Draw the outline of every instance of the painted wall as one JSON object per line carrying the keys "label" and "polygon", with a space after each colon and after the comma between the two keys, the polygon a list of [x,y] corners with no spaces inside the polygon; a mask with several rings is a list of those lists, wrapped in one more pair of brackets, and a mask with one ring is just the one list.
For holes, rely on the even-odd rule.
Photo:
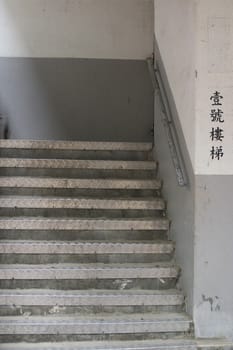
{"label": "painted wall", "polygon": [[10,138],[62,139],[83,140],[146,141],[153,139],[150,134],[153,124],[153,96],[145,59],[153,53],[153,0],[0,0],[0,113],[6,114],[9,120]]}
{"label": "painted wall", "polygon": [[[197,87],[196,112],[196,174],[225,174],[229,175],[233,174],[233,104],[232,100],[233,90],[233,4],[232,0],[224,0],[220,2],[216,0],[199,0],[197,8],[198,23],[197,28],[197,60],[196,67],[198,73],[196,81]],[[214,105],[216,102],[210,99],[216,91],[219,92],[220,98],[219,105]],[[223,151],[219,153],[219,160],[216,152],[221,146]],[[210,111],[219,112],[220,118]],[[216,135],[217,128],[221,131],[220,135]],[[212,146],[214,151],[213,156],[213,160],[211,154]],[[211,134],[213,128],[214,134]]]}
{"label": "painted wall", "polygon": [[0,57],[64,57],[87,58],[128,59],[144,59],[151,55],[153,48],[153,0],[147,0],[35,0],[0,0]]}
{"label": "painted wall", "polygon": [[[177,242],[177,258],[183,269],[183,279],[182,284],[186,293],[191,296],[189,285],[193,284],[193,299],[188,298],[189,309],[193,314],[196,336],[201,337],[227,337],[233,339],[233,282],[232,277],[233,256],[231,252],[233,243],[232,230],[233,221],[232,217],[233,167],[233,120],[232,116],[233,108],[232,91],[233,71],[233,4],[231,0],[191,0],[187,1],[179,0],[172,2],[155,0],[155,33],[174,101],[170,98],[171,106],[176,106],[178,118],[175,120],[184,156],[186,152],[182,136],[182,132],[192,161],[193,169],[193,176],[186,191],[189,195],[188,208],[192,208],[187,216],[187,203],[185,199],[183,190],[173,186],[170,173],[171,169],[167,169],[165,179],[168,183],[168,197],[172,204],[180,197],[180,203],[185,203],[185,209],[181,210],[171,207],[170,211],[174,229],[174,236]],[[187,217],[193,229],[193,240],[188,241],[186,237],[181,241],[182,233],[176,233],[176,227],[185,228],[184,223],[179,226],[183,219],[185,223]],[[224,122],[216,121],[212,122],[211,110],[220,108],[223,112]],[[219,159],[211,157],[210,148],[223,146],[224,156]],[[218,127],[224,130],[222,140],[211,139],[211,130]],[[190,261],[186,256],[186,250],[193,251],[193,273],[188,276],[187,271]],[[184,75],[186,64],[186,54],[193,63],[189,65],[190,79],[185,82]],[[214,99],[212,95],[217,91],[219,92],[221,105],[213,106]],[[189,97],[179,92],[186,87]],[[184,111],[189,104],[191,113],[184,113]],[[186,157],[186,166],[189,171],[189,163]],[[171,158],[167,156],[167,162],[171,162]],[[187,32],[190,36],[189,43],[187,39]],[[192,236],[188,230],[188,238]],[[181,254],[178,249],[184,249]],[[181,135],[179,129],[180,125],[182,130]],[[194,209],[190,204],[194,203]]]}
{"label": "painted wall", "polygon": [[193,44],[195,40],[195,10],[194,1],[190,0],[155,0],[154,5],[155,12],[154,21],[156,38],[167,75],[169,78],[169,82],[179,116],[182,128],[187,146],[193,166],[194,166],[195,153],[195,109],[194,105],[195,87],[195,48]]}
{"label": "painted wall", "polygon": [[175,257],[177,262],[182,269],[181,276],[179,280],[179,285],[185,293],[186,299],[187,310],[191,315],[193,312],[193,293],[194,271],[194,209],[195,211],[194,194],[195,189],[194,182],[194,174],[189,154],[183,134],[176,107],[166,73],[158,48],[157,47],[156,53],[161,74],[170,104],[180,143],[182,149],[188,177],[188,186],[184,187],[178,186],[175,170],[171,158],[170,150],[168,145],[166,132],[163,123],[161,104],[159,96],[155,93],[155,132],[154,139],[156,152],[155,157],[159,162],[159,175],[163,182],[163,195],[167,202],[167,213],[172,222],[169,234],[170,238],[176,243],[176,250]]}
{"label": "painted wall", "polygon": [[43,58],[0,58],[0,101],[1,111],[8,116],[9,124],[10,138],[53,139],[128,141],[148,141],[152,139],[151,132],[153,125],[153,93],[145,61],[127,60],[99,60]]}

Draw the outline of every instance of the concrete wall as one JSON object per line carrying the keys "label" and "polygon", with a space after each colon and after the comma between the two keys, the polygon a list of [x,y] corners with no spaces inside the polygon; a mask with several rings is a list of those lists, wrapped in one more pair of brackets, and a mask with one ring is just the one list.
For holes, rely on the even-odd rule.
{"label": "concrete wall", "polygon": [[170,150],[168,145],[166,131],[162,121],[160,97],[155,93],[155,133],[154,138],[156,158],[159,162],[159,175],[163,182],[163,195],[167,202],[167,209],[168,215],[172,222],[169,236],[176,244],[176,261],[182,269],[179,285],[185,293],[186,299],[187,310],[191,315],[193,312],[193,293],[194,271],[194,209],[195,211],[194,194],[195,189],[194,182],[194,174],[190,158],[179,119],[176,107],[163,63],[159,51],[158,47],[156,47],[156,54],[160,71],[169,100],[180,143],[182,149],[188,177],[188,186],[184,187],[178,186],[175,170],[171,158]]}
{"label": "concrete wall", "polygon": [[[233,103],[231,98],[233,91],[232,79],[233,69],[232,61],[233,47],[233,4],[231,0],[224,0],[220,2],[216,0],[177,0],[173,1],[155,0],[155,33],[164,66],[163,76],[167,76],[170,86],[166,85],[171,106],[173,111],[183,153],[190,180],[187,189],[179,189],[171,172],[171,158],[166,147],[159,134],[155,140],[162,149],[163,159],[159,159],[163,166],[163,176],[165,180],[165,192],[169,200],[168,212],[173,222],[171,231],[177,243],[177,259],[183,270],[182,285],[188,296],[188,310],[193,313],[196,337],[227,337],[233,339],[233,282],[232,277],[233,256],[231,252],[233,241],[232,230],[233,222],[232,215],[233,169],[232,165],[233,153],[233,121],[232,117]],[[210,157],[210,133],[212,126],[210,119],[210,98],[213,91],[220,91],[225,103],[221,107],[224,111],[224,141],[216,141],[212,144],[217,147],[221,144],[224,148],[224,157],[212,163]],[[192,168],[187,156],[186,146],[191,159]],[[187,65],[186,56],[191,63]],[[159,118],[158,111],[154,118]]]}
{"label": "concrete wall", "polygon": [[155,12],[154,21],[156,38],[165,69],[169,80],[171,91],[174,96],[175,102],[188,150],[193,166],[195,157],[195,118],[194,114],[195,78],[195,49],[194,45],[195,39],[195,10],[194,1],[190,0],[155,0],[154,5]]}
{"label": "concrete wall", "polygon": [[153,40],[153,0],[147,0],[34,0],[0,0],[0,57],[65,57],[123,59],[144,59],[152,54]]}
{"label": "concrete wall", "polygon": [[6,113],[9,119],[10,138],[53,139],[128,141],[148,141],[152,138],[150,131],[153,126],[153,94],[146,63],[142,61],[130,60],[96,60],[49,58],[51,59],[21,58],[0,58],[0,108],[2,113]]}
{"label": "concrete wall", "polygon": [[145,60],[153,51],[153,0],[148,0],[0,0],[0,113],[8,114],[9,122],[10,138],[65,139],[84,140],[147,141],[151,140],[150,130],[153,124],[153,96]]}

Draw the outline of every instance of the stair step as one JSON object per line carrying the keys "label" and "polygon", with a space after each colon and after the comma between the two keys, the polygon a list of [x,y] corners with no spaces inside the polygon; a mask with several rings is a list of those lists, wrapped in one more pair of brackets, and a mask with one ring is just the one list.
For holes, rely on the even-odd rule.
{"label": "stair step", "polygon": [[88,169],[111,170],[156,170],[157,166],[156,162],[152,161],[130,161],[120,160],[122,161],[114,160],[84,160],[62,159],[30,159],[22,158],[24,159],[16,158],[0,158],[0,168],[39,168],[46,169],[50,168],[57,169]]}
{"label": "stair step", "polygon": [[0,202],[1,208],[44,208],[79,209],[93,209],[126,210],[161,210],[165,209],[165,203],[163,199],[159,198],[148,198],[144,199],[136,198],[123,198],[111,199],[79,198],[49,197],[19,196],[0,196]]}
{"label": "stair step", "polygon": [[32,188],[49,188],[80,189],[121,189],[128,190],[132,189],[136,190],[159,189],[161,188],[161,181],[157,179],[150,180],[130,179],[82,179],[60,178],[54,178],[32,177],[26,177],[20,176],[18,177],[0,177],[0,187]]}
{"label": "stair step", "polygon": [[129,316],[122,315],[106,316],[95,316],[90,318],[81,316],[77,317],[65,317],[49,316],[39,317],[33,316],[25,317],[21,316],[9,317],[0,317],[0,334],[50,334],[82,334],[116,334],[139,333],[153,333],[176,332],[187,332],[190,330],[191,322],[190,318],[186,314],[180,313],[169,314],[165,313],[160,313],[158,314],[136,314]]}
{"label": "stair step", "polygon": [[86,280],[93,279],[129,279],[172,278],[177,278],[180,268],[172,263],[168,263],[160,262],[162,263],[134,264],[102,264],[98,263],[94,264],[56,264],[50,265],[44,264],[34,265],[26,264],[28,265],[12,264],[2,264],[0,270],[0,279],[18,279],[16,280],[25,279],[39,280],[50,279],[82,279]]}
{"label": "stair step", "polygon": [[169,220],[165,218],[127,219],[109,219],[105,218],[99,219],[69,219],[65,218],[59,219],[52,219],[33,217],[22,217],[4,218],[4,217],[0,219],[0,230],[168,230],[169,226]]}
{"label": "stair step", "polygon": [[0,140],[0,148],[17,149],[32,149],[59,150],[94,151],[151,151],[153,146],[152,143],[141,142],[137,143],[131,142],[103,142],[75,141],[37,140],[15,140]]}
{"label": "stair step", "polygon": [[162,305],[166,306],[175,305],[182,305],[184,302],[184,296],[177,290],[156,291],[148,290],[125,290],[120,291],[112,290],[73,290],[69,291],[53,290],[35,290],[37,289],[28,290],[22,289],[24,290],[0,290],[0,305],[28,306],[40,306],[44,305],[49,306],[96,306],[153,306]]}
{"label": "stair step", "polygon": [[5,344],[1,345],[2,350],[25,350],[29,349],[42,350],[75,350],[73,349],[82,350],[197,350],[196,341],[193,339],[180,338],[182,339],[154,339],[153,341],[149,340],[137,341],[95,341],[95,343],[87,341],[85,342],[68,342],[40,343],[34,344],[23,343],[13,344],[15,343]]}
{"label": "stair step", "polygon": [[19,241],[0,240],[0,254],[83,254],[152,254],[171,254],[174,249],[174,243],[170,241],[151,241],[147,243],[141,241],[109,242],[87,241],[88,242],[72,241],[26,241],[28,240]]}

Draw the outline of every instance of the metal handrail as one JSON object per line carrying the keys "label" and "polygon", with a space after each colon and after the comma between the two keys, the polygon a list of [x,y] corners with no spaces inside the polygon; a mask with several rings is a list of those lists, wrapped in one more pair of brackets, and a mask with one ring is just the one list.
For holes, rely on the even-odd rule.
{"label": "metal handrail", "polygon": [[161,112],[162,120],[167,136],[167,140],[173,163],[176,173],[177,181],[180,186],[187,186],[188,182],[187,174],[181,150],[175,125],[169,102],[164,85],[159,69],[159,67],[156,63],[154,66],[154,62],[152,58],[148,58],[147,60],[149,72],[150,74],[155,94],[157,94],[159,98],[161,106]]}

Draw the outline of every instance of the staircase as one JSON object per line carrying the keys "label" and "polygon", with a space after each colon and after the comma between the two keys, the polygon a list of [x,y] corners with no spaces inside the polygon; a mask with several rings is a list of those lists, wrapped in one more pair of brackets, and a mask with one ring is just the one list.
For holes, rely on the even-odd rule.
{"label": "staircase", "polygon": [[0,224],[0,285],[0,349],[74,349],[143,350],[162,349],[193,350],[198,347],[192,336],[192,322],[184,310],[184,295],[175,287],[181,271],[174,261],[174,243],[168,240],[169,221],[166,215],[166,206],[161,194],[161,181],[156,177],[157,165],[151,158],[152,145],[148,143],[65,142],[56,141],[0,140],[0,189],[1,193]]}

